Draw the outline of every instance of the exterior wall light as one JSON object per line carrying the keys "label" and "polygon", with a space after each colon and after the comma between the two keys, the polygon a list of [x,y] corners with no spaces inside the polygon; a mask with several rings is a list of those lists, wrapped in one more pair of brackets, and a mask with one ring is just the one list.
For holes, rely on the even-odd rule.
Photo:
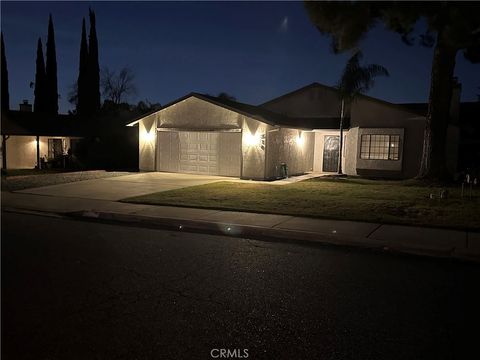
{"label": "exterior wall light", "polygon": [[304,139],[301,134],[300,135],[296,137],[296,142],[298,146],[303,146],[304,142]]}
{"label": "exterior wall light", "polygon": [[155,137],[153,131],[150,131],[145,133],[145,141],[150,142],[152,142],[153,141]]}
{"label": "exterior wall light", "polygon": [[260,134],[256,133],[256,134],[247,133],[246,135],[245,133],[245,142],[247,146],[257,146],[261,144],[261,138]]}

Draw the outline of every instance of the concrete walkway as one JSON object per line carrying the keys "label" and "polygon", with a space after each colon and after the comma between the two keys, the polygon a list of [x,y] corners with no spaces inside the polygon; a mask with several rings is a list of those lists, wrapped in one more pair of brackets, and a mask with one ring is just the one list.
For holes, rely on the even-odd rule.
{"label": "concrete walkway", "polygon": [[50,196],[35,194],[2,192],[1,204],[5,211],[37,211],[93,219],[111,221],[129,224],[153,226],[184,231],[195,231],[263,239],[274,241],[287,241],[329,244],[361,247],[447,258],[456,258],[480,261],[480,233],[445,229],[416,227],[347,221],[316,219],[290,216],[190,208],[121,203],[115,201],[57,196]]}

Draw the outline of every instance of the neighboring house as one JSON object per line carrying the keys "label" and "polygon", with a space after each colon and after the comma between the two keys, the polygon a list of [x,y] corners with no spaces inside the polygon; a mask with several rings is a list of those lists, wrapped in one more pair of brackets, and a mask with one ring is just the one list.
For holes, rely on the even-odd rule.
{"label": "neighboring house", "polygon": [[[256,106],[196,93],[191,93],[127,125],[139,127],[139,167],[141,171],[160,171],[230,176],[252,179],[267,180],[283,177],[282,165],[286,164],[289,175],[297,175],[312,171],[336,173],[338,167],[340,99],[335,88],[315,83]],[[343,170],[347,174],[399,178],[409,178],[416,175],[420,165],[425,124],[425,113],[408,107],[361,95],[347,110],[347,124],[344,134]],[[458,144],[458,129],[454,126],[449,126],[449,169],[453,172],[456,166],[456,155]],[[460,98],[456,94],[453,101]]]}
{"label": "neighboring house", "polygon": [[13,110],[2,113],[1,122],[2,148],[1,148],[2,168],[8,169],[41,167],[42,163],[48,162],[67,154],[70,148],[73,152],[77,144],[82,137],[83,132],[79,127],[73,116],[67,115],[52,115],[40,114],[31,112],[31,105],[24,102],[20,107],[20,111]]}

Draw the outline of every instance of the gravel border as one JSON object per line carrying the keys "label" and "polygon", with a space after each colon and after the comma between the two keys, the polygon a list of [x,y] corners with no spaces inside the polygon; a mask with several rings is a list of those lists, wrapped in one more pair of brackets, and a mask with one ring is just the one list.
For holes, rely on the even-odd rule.
{"label": "gravel border", "polygon": [[80,181],[113,177],[121,176],[131,174],[130,172],[122,172],[99,170],[95,170],[91,171],[82,171],[51,174],[31,175],[12,176],[6,177],[2,176],[1,181],[1,191],[14,191],[45,186],[61,184]]}

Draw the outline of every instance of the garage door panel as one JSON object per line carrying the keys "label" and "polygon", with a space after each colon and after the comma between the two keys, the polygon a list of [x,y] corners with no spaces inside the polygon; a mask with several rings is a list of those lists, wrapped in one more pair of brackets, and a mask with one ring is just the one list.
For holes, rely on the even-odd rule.
{"label": "garage door panel", "polygon": [[157,169],[160,171],[168,171],[214,175],[235,176],[240,176],[241,164],[241,133],[205,132],[183,132],[159,132],[158,157]]}

